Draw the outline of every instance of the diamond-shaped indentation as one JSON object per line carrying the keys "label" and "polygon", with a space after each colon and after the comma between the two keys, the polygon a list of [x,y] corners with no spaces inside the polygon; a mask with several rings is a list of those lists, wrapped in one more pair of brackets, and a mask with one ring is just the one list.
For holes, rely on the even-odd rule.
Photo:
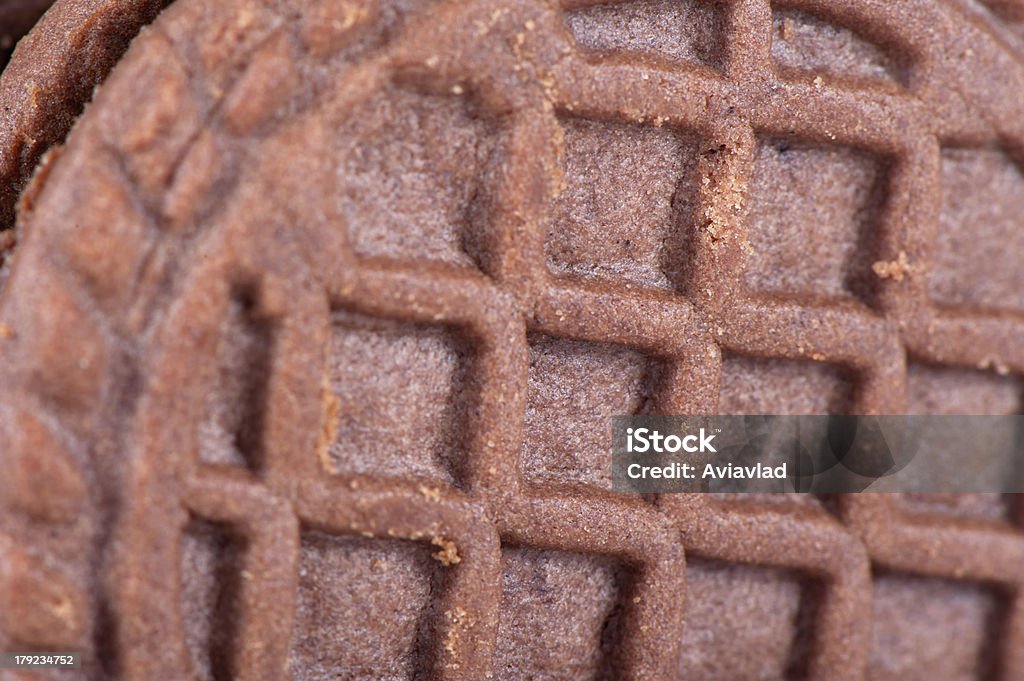
{"label": "diamond-shaped indentation", "polygon": [[848,412],[851,404],[853,385],[848,371],[841,366],[819,362],[751,357],[727,354],[723,358],[719,414],[832,414]]}
{"label": "diamond-shaped indentation", "polygon": [[645,409],[655,388],[657,363],[640,352],[622,346],[556,338],[540,335],[530,335],[530,372],[521,466],[523,478],[536,482],[575,483],[611,488],[610,418],[614,416],[638,413]]}
{"label": "diamond-shaped indentation", "polygon": [[568,24],[578,43],[587,48],[599,51],[637,53],[669,60],[717,66],[721,61],[724,31],[724,19],[721,5],[707,0],[612,0],[611,2],[597,3],[567,13]]}
{"label": "diamond-shaped indentation", "polygon": [[699,151],[693,141],[672,130],[655,126],[604,122],[575,118],[563,118],[564,144],[564,187],[557,201],[554,224],[547,236],[546,253],[549,267],[557,273],[569,273],[668,288],[682,258],[684,223],[693,209],[696,181],[693,175]]}
{"label": "diamond-shaped indentation", "polygon": [[494,130],[465,97],[426,94],[395,86],[372,96],[347,117],[335,138],[345,141],[338,168],[339,202],[355,251],[363,255],[437,260],[467,266],[475,265],[466,250],[466,239],[474,231],[481,203],[477,197],[486,190],[484,180],[495,138]]}
{"label": "diamond-shaped indentation", "polygon": [[543,678],[583,680],[605,678],[615,643],[617,606],[622,595],[624,574],[614,559],[596,555],[513,547],[506,547],[503,552],[502,597],[494,668],[496,677],[509,681]]}
{"label": "diamond-shaped indentation", "polygon": [[796,572],[767,567],[735,564],[693,557],[687,557],[686,627],[680,663],[680,677],[699,681],[725,678],[769,680],[787,678],[805,668],[811,622],[813,618],[815,589],[803,582]]}
{"label": "diamond-shaped indentation", "polygon": [[908,364],[907,379],[908,413],[927,415],[1012,415],[1024,413],[1024,384],[1018,376],[1003,375],[991,370],[984,371],[965,368],[948,367],[912,362]]}
{"label": "diamond-shaped indentation", "polygon": [[186,644],[199,678],[203,681],[230,677],[231,649],[237,624],[242,558],[245,548],[245,540],[233,534],[227,526],[193,517],[182,537],[181,604],[184,621],[190,624],[185,629]]}
{"label": "diamond-shaped indentation", "polygon": [[[1024,412],[1024,384],[1018,376],[1000,375],[994,371],[940,366],[910,362],[907,371],[908,413],[919,415],[1012,415]],[[998,489],[1015,470],[1015,463],[1012,458],[1017,434],[1014,423],[1005,421],[991,422],[984,430],[959,428],[956,421],[936,421],[918,439],[917,446],[928,455],[932,471],[948,471],[948,475],[956,475],[969,462],[974,489]],[[909,510],[934,514],[1008,519],[1011,512],[1005,500],[1000,494],[980,494],[952,495],[907,495],[899,502]],[[1007,452],[1006,457],[974,456],[978,452]]]}
{"label": "diamond-shaped indentation", "polygon": [[944,305],[1024,310],[1024,268],[1019,257],[1024,250],[1024,231],[1021,227],[1021,217],[1024,213],[1024,175],[1016,162],[1001,150],[945,149],[942,155],[943,196],[928,289],[932,299]]}
{"label": "diamond-shaped indentation", "polygon": [[[441,587],[441,564],[432,557],[430,547],[416,542],[330,535],[307,530],[302,537],[295,626],[290,655],[290,666],[297,679],[356,679],[361,678],[414,679],[430,658],[436,596]],[[389,625],[381,628],[377,619],[386,615]]]}
{"label": "diamond-shaped indentation", "polygon": [[215,387],[207,397],[206,417],[198,427],[201,460],[209,463],[256,467],[261,457],[260,445],[264,404],[272,357],[273,329],[269,322],[254,315],[252,309],[252,296],[241,291],[233,297],[222,325],[217,355]]}
{"label": "diamond-shaped indentation", "polygon": [[849,29],[804,12],[789,8],[782,8],[773,13],[772,59],[783,70],[795,70],[852,80],[901,82],[904,77],[902,65],[881,47]]}
{"label": "diamond-shaped indentation", "polygon": [[462,339],[454,332],[444,327],[413,324],[373,318],[340,311],[335,313],[330,349],[330,387],[338,401],[338,425],[335,438],[328,448],[326,465],[334,472],[424,476],[451,482],[461,459],[462,430],[466,414],[464,383],[469,351]]}
{"label": "diamond-shaped indentation", "polygon": [[884,169],[876,158],[851,148],[834,146],[812,147],[781,139],[760,140],[750,186],[749,240],[754,252],[747,257],[746,285],[753,290],[835,297],[870,297],[874,284],[871,268],[876,229],[884,199]]}
{"label": "diamond-shaped indentation", "polygon": [[991,678],[992,668],[998,658],[996,651],[989,648],[999,640],[998,630],[1003,616],[999,591],[978,584],[882,572],[874,578],[874,621],[869,678],[885,681],[910,678],[940,681],[964,681]]}

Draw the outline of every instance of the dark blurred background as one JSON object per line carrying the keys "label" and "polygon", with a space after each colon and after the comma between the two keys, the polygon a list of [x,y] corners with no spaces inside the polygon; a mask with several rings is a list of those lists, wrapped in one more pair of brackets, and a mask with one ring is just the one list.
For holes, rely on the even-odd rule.
{"label": "dark blurred background", "polygon": [[0,0],[0,70],[5,67],[18,40],[25,35],[54,0]]}

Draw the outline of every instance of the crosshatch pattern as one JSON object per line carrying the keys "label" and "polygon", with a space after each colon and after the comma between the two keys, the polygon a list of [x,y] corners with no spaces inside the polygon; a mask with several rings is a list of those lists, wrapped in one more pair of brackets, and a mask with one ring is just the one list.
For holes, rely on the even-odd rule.
{"label": "crosshatch pattern", "polygon": [[[550,659],[540,639],[526,660],[522,643],[502,638],[529,607],[503,597],[503,584],[539,569],[616,574],[592,587],[615,626],[592,623],[618,678],[688,678],[704,669],[684,648],[709,611],[685,601],[692,564],[694,591],[765,573],[793,631],[780,634],[797,651],[777,664],[784,674],[815,679],[864,679],[872,658],[872,597],[879,573],[957,580],[996,589],[1006,608],[999,625],[994,678],[1024,679],[1024,542],[1019,501],[999,519],[953,519],[871,495],[809,500],[670,495],[648,500],[611,493],[597,470],[574,470],[587,443],[565,442],[561,458],[530,450],[531,433],[544,430],[547,405],[530,403],[532,366],[571,377],[573,352],[632,376],[619,402],[638,411],[711,414],[730,407],[729,375],[762,371],[763,357],[829,369],[807,385],[851,384],[806,410],[908,413],[908,355],[920,366],[966,368],[1015,378],[1024,373],[1024,315],[1011,305],[957,306],[933,299],[929,279],[943,204],[914,198],[940,195],[947,149],[1024,149],[1024,122],[1013,102],[993,92],[971,92],[969,68],[918,39],[916,28],[926,24],[948,46],[964,39],[985,63],[999,65],[1006,88],[1024,92],[1024,60],[998,37],[1003,29],[969,22],[961,4],[786,1],[784,17],[765,0],[697,3],[678,16],[720,34],[672,48],[643,36],[603,38],[601,21],[629,21],[631,2],[567,1],[559,12],[525,3],[503,8],[482,2],[436,10],[464,16],[444,39],[452,55],[434,55],[439,36],[409,37],[338,78],[348,88],[324,105],[297,95],[293,128],[266,113],[280,102],[244,99],[245,86],[273,62],[256,58],[246,74],[206,74],[229,92],[218,136],[259,134],[266,158],[300,129],[310,149],[330,149],[331,117],[358,107],[381,90],[416,79],[499,122],[489,134],[504,162],[500,171],[484,170],[477,197],[488,209],[467,219],[474,235],[445,234],[446,248],[458,243],[466,253],[430,258],[442,245],[421,246],[399,261],[354,246],[336,216],[313,215],[304,199],[321,189],[313,159],[276,187],[260,185],[208,219],[224,227],[189,242],[200,254],[164,324],[133,437],[145,446],[125,475],[127,503],[118,522],[111,580],[132,586],[110,590],[109,615],[119,621],[116,671],[128,678],[200,678],[180,617],[141,618],[138,613],[178,613],[183,595],[165,566],[181,564],[180,537],[197,517],[216,524],[244,544],[236,597],[239,616],[228,646],[236,679],[300,677],[312,651],[296,648],[293,626],[300,610],[303,546],[324,535],[429,547],[444,576],[431,582],[420,660],[441,679],[513,678]],[[566,161],[594,126],[616,127],[622,144],[656,145],[654,164],[689,185],[658,205],[674,223],[661,235],[660,253],[605,250],[588,263],[561,258],[558,239],[572,237],[572,208],[557,205],[572,181]],[[352,470],[346,443],[363,436],[338,390],[360,377],[325,369],[347,345],[338,327],[375,337],[384,351],[403,352],[405,336],[429,337],[435,350],[406,364],[412,376],[451,376],[451,382],[429,387],[437,401],[454,385],[469,417],[440,425],[423,450],[403,451],[396,470]],[[784,152],[822,166],[855,163],[884,197],[877,215],[857,209],[864,196],[840,197],[860,224],[838,263],[810,263],[791,292],[749,268],[785,266],[790,254],[757,252],[752,230],[785,218],[752,201],[759,165]],[[204,396],[217,381],[219,337],[234,309],[241,309],[251,334],[272,338],[272,355],[260,360],[258,433],[200,431]],[[856,26],[885,46],[868,52],[885,79],[822,75],[780,63],[772,38],[801,33],[785,23],[802,11],[829,25]],[[482,72],[472,39],[491,30],[510,39]],[[348,43],[307,30],[308,51],[323,60]],[[233,442],[241,456],[204,461],[203,438]],[[153,328],[146,315],[133,306],[106,333]],[[495,88],[491,77],[527,69],[520,92]],[[170,204],[163,206],[165,227],[194,231]],[[65,625],[66,643],[89,641],[89,634]],[[210,153],[203,145],[230,144],[200,136],[189,154]],[[185,27],[189,2],[168,12]],[[96,607],[67,598],[73,613]],[[64,257],[89,284],[73,252]],[[260,50],[280,49],[281,40],[266,39]],[[423,416],[398,410],[395,423]],[[106,87],[127,92],[127,76]],[[962,84],[969,107],[949,83]],[[885,57],[895,47],[907,64]],[[597,679],[606,665],[589,661]],[[145,176],[134,190],[145,198]]]}

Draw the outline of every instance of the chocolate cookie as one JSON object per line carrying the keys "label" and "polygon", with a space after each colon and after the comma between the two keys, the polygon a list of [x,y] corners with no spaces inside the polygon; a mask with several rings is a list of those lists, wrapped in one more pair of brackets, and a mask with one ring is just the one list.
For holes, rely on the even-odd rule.
{"label": "chocolate cookie", "polygon": [[1024,62],[1012,7],[918,0],[904,3],[639,0],[631,2],[264,0],[176,0],[133,44],[76,123],[63,151],[36,174],[18,219],[25,237],[0,302],[0,429],[5,443],[0,544],[1,646],[84,650],[86,678],[858,679],[1024,678],[1021,506],[1017,498],[852,496],[835,499],[667,495],[654,501],[612,493],[606,456],[608,417],[625,413],[1020,413],[1024,353],[1021,154]]}
{"label": "chocolate cookie", "polygon": [[15,205],[45,151],[63,140],[97,86],[123,54],[132,39],[170,0],[62,0],[42,2],[30,0],[15,0],[0,3],[0,25],[19,37],[49,5],[54,5],[27,37],[22,41],[0,77],[0,231],[13,226]]}

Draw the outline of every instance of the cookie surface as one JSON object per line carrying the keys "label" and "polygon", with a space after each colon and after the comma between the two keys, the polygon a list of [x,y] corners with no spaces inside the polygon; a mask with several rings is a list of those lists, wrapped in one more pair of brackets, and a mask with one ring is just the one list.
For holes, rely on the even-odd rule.
{"label": "cookie surface", "polygon": [[32,192],[18,223],[27,234],[0,300],[0,427],[7,447],[0,533],[5,620],[0,644],[83,649],[86,678],[690,678],[953,679],[1024,675],[1019,501],[980,496],[943,499],[854,496],[833,500],[669,496],[652,502],[610,492],[603,420],[620,413],[1020,413],[1024,361],[1018,141],[1024,138],[1024,67],[1010,21],[958,3],[793,2],[781,9],[759,2],[493,2],[177,0],[131,45]]}
{"label": "cookie surface", "polygon": [[139,30],[155,17],[170,0],[62,0],[43,2],[28,0],[13,0],[0,4],[0,26],[8,26],[11,32],[27,30],[52,3],[50,10],[21,42],[0,76],[0,231],[13,227],[16,203],[45,152],[62,141],[96,88],[117,62]]}

